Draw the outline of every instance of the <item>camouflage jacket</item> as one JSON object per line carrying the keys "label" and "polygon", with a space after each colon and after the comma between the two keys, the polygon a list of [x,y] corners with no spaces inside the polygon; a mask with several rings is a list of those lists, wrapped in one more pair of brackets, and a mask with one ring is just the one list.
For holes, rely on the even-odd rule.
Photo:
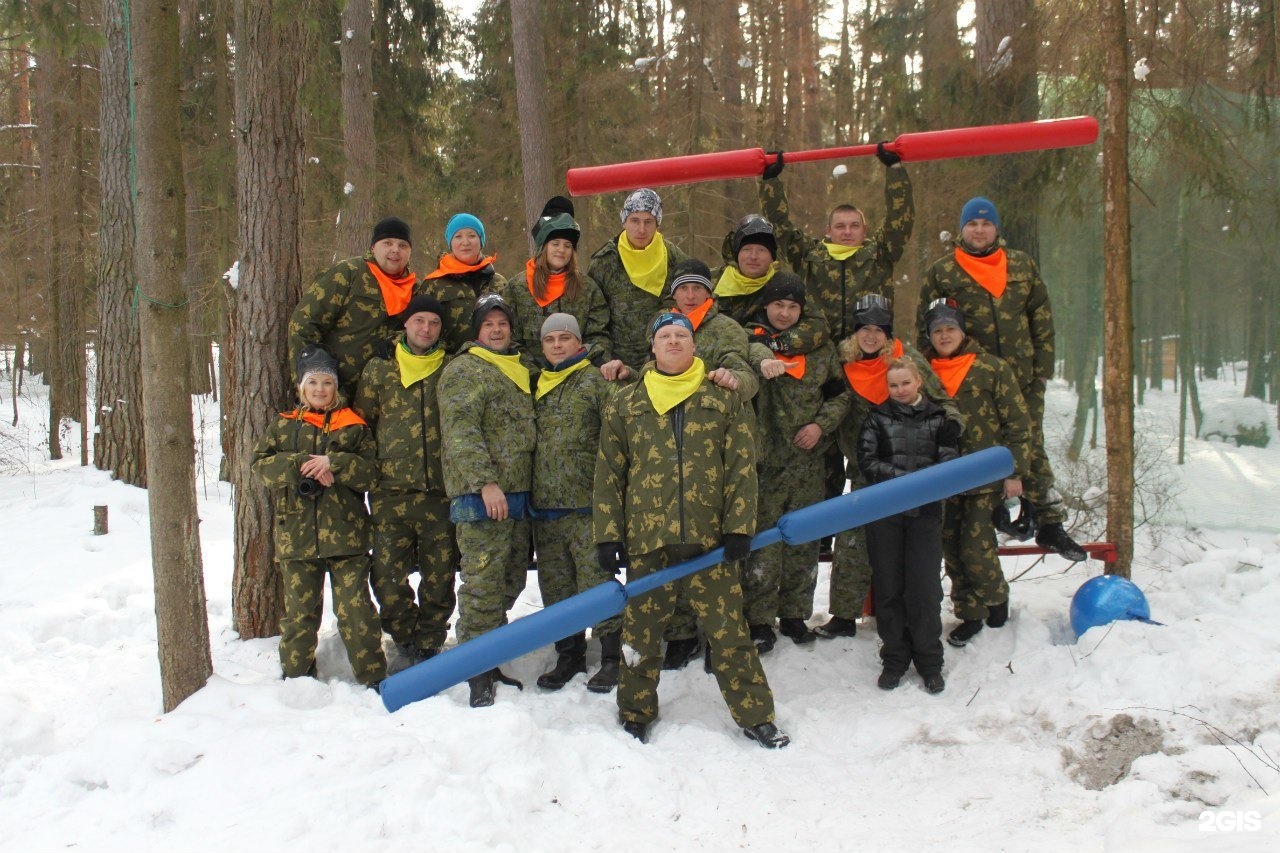
{"label": "camouflage jacket", "polygon": [[[960,440],[960,451],[966,454],[999,445],[1007,447],[1014,457],[1014,478],[1021,479],[1029,474],[1031,425],[1029,413],[1011,368],[1003,361],[987,353],[971,339],[966,338],[953,358],[973,354],[975,358],[954,396],[955,405],[966,418],[966,426]],[[990,485],[976,489],[972,493],[996,491],[1001,487],[1001,480]],[[930,346],[923,354],[931,361],[939,357]]]}
{"label": "camouflage jacket", "polygon": [[380,477],[375,489],[378,493],[391,495],[424,492],[444,494],[445,488],[441,459],[442,445],[440,409],[437,403],[437,387],[444,370],[443,366],[430,376],[406,388],[402,383],[399,366],[394,356],[387,358],[374,356],[365,367],[353,406],[368,422],[374,433]]}
{"label": "camouflage jacket", "polygon": [[396,335],[388,317],[380,287],[367,266],[373,255],[367,252],[363,257],[343,260],[318,275],[305,289],[291,316],[288,329],[290,369],[296,364],[299,353],[309,344],[321,344],[338,362],[339,386],[347,401],[353,398],[363,367],[379,346]]}
{"label": "camouflage jacket", "polygon": [[[654,296],[632,284],[622,264],[615,237],[593,254],[586,274],[596,282],[608,307],[608,335],[610,342],[610,358],[620,359],[637,375],[649,357],[648,323],[662,308],[662,296]],[[669,287],[673,269],[689,257],[671,241],[665,241],[668,254],[668,270],[664,292]]]}
{"label": "camouflage jacket", "polygon": [[661,416],[654,409],[643,381],[624,387],[606,407],[595,473],[593,525],[596,542],[622,541],[631,555],[646,554],[668,545],[688,544],[710,549],[719,546],[725,533],[754,535],[757,509],[756,453],[752,432],[753,413],[732,393],[705,380],[690,398]]}
{"label": "camouflage jacket", "polygon": [[[848,401],[848,411],[837,431],[837,443],[847,462],[847,469],[851,482],[861,483],[861,473],[856,463],[856,457],[860,432],[865,419],[877,405],[853,390],[843,372],[842,362],[859,352],[853,338],[840,351],[840,374]],[[923,394],[946,411],[948,418],[965,425],[967,419],[947,392],[927,361],[914,347],[903,341],[903,357],[913,360],[920,369],[924,381]]]}
{"label": "camouflage jacket", "polygon": [[853,332],[853,316],[857,299],[869,293],[892,296],[894,266],[899,260],[912,233],[915,215],[912,187],[906,168],[900,166],[885,169],[884,197],[886,216],[879,229],[867,237],[853,255],[842,261],[833,260],[825,246],[824,239],[807,235],[792,223],[785,189],[781,179],[761,180],[759,195],[764,215],[775,228],[780,251],[804,282],[808,303],[817,305],[836,340],[842,340]]}
{"label": "camouflage jacket", "polygon": [[[815,350],[830,339],[828,327],[819,307],[807,302],[804,314],[796,325],[779,335],[779,342],[786,353],[806,353]],[[717,305],[720,311],[743,326],[764,313],[764,304],[759,294],[763,286],[754,293],[734,296],[716,296]],[[722,266],[712,271],[711,279],[713,283],[718,282],[726,267]]]}
{"label": "camouflage jacket", "polygon": [[965,332],[986,351],[1002,359],[1012,367],[1020,388],[1025,389],[1035,380],[1052,378],[1054,370],[1054,327],[1048,292],[1034,260],[1024,252],[1007,249],[1007,286],[998,301],[957,264],[952,254],[939,259],[928,270],[920,294],[917,322],[921,347],[929,345],[923,318],[933,300],[941,298],[953,298],[965,315]]}
{"label": "camouflage jacket", "polygon": [[442,460],[446,494],[451,498],[478,493],[486,483],[495,482],[507,493],[531,491],[532,460],[535,443],[535,424],[532,394],[523,392],[495,366],[469,353],[479,344],[470,341],[442,372],[437,389],[442,425]]}
{"label": "camouflage jacket", "polygon": [[[760,467],[775,471],[803,461],[820,460],[834,440],[835,434],[850,406],[850,396],[841,390],[845,385],[834,347],[828,343],[805,355],[805,371],[799,380],[788,373],[768,380],[761,373],[760,389],[754,400],[757,422],[756,432]],[[793,443],[795,433],[810,423],[818,424],[823,436],[812,450],[804,451]],[[750,362],[758,374],[762,360],[778,357],[776,352],[754,339],[750,346]],[[753,324],[752,331],[769,328]]]}
{"label": "camouflage jacket", "polygon": [[595,465],[598,452],[601,421],[604,410],[616,387],[605,380],[597,369],[589,365],[575,371],[552,390],[535,402],[538,441],[534,453],[533,486],[533,506],[537,509],[579,509],[591,507]]}
{"label": "camouflage jacket", "polygon": [[541,327],[546,318],[554,313],[561,312],[573,315],[580,325],[582,343],[593,349],[593,359],[609,361],[612,348],[608,336],[610,309],[596,283],[589,275],[583,275],[583,291],[575,298],[565,296],[550,303],[545,307],[539,306],[530,292],[524,270],[507,281],[502,295],[514,312],[513,340],[520,351],[530,356],[530,363],[536,363],[541,351]]}
{"label": "camouflage jacket", "polygon": [[478,271],[461,275],[449,275],[434,279],[425,279],[419,284],[416,292],[432,296],[440,302],[445,311],[441,339],[448,355],[456,354],[467,341],[474,340],[470,326],[472,309],[479,296],[489,293],[501,293],[507,284],[505,278],[496,272],[491,264]]}
{"label": "camouflage jacket", "polygon": [[[373,487],[378,478],[372,434],[367,427],[359,425],[348,426],[327,432],[303,421],[281,416],[256,443],[253,452],[252,470],[271,493],[274,512],[274,544],[276,561],[313,559],[363,554],[369,549],[369,521],[363,493]],[[297,491],[301,466],[312,454],[328,456],[335,483],[314,497],[300,496]]]}

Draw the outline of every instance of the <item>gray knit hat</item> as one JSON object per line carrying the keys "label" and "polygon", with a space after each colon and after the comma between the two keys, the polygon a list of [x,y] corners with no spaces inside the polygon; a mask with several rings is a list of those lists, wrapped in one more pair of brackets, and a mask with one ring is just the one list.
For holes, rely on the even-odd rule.
{"label": "gray knit hat", "polygon": [[581,341],[582,337],[579,324],[575,317],[567,313],[560,312],[549,315],[541,326],[540,339],[544,339],[549,335],[556,332],[568,332]]}
{"label": "gray knit hat", "polygon": [[631,193],[625,201],[620,213],[620,219],[624,223],[630,214],[636,212],[646,212],[652,214],[660,226],[663,216],[662,200],[653,189],[641,188]]}

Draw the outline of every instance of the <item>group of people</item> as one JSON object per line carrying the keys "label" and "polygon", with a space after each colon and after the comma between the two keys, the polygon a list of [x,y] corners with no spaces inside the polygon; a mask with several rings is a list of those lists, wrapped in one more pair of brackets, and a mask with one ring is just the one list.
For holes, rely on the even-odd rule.
{"label": "group of people", "polygon": [[[743,734],[767,748],[786,746],[760,656],[773,649],[779,633],[798,644],[854,635],[870,590],[881,644],[880,688],[895,689],[913,664],[930,694],[944,690],[940,566],[945,566],[959,623],[946,637],[956,647],[1007,621],[1009,592],[997,557],[995,520],[1007,501],[1022,499],[1024,518],[1039,518],[1037,541],[1073,560],[1085,557],[1064,529],[1042,440],[1043,389],[1053,370],[1053,326],[1047,294],[1032,258],[1003,246],[995,205],[980,197],[964,205],[954,252],[928,270],[917,323],[919,348],[896,334],[889,289],[915,218],[910,179],[895,155],[881,146],[887,218],[873,234],[855,206],[834,207],[822,237],[809,236],[791,222],[779,154],[761,177],[761,214],[745,216],[725,239],[724,263],[714,271],[664,239],[662,199],[651,189],[635,190],[623,202],[620,232],[582,263],[572,201],[553,197],[530,230],[536,252],[510,280],[496,273],[482,220],[466,212],[451,217],[436,268],[420,278],[411,270],[412,231],[395,216],[374,225],[369,252],[325,270],[305,290],[288,327],[299,401],[258,440],[252,467],[274,496],[276,555],[286,590],[279,651],[284,677],[313,676],[325,573],[330,575],[339,630],[357,679],[375,688],[386,675],[383,631],[410,664],[441,652],[456,604],[459,643],[504,624],[534,561],[543,602],[548,606],[622,574],[632,581],[723,545],[724,562],[629,600],[623,613],[590,628],[601,662],[585,683],[591,692],[617,692],[619,722],[643,742],[657,716],[659,673],[703,658]],[[792,510],[997,444],[1011,448],[1015,475],[945,502],[930,503],[840,535],[834,545],[828,620],[811,628],[820,544],[751,549],[752,536]],[[559,690],[588,669],[586,632],[557,641],[555,664],[536,680],[540,689]],[[523,685],[496,668],[469,680],[470,706],[493,705],[497,684]]]}

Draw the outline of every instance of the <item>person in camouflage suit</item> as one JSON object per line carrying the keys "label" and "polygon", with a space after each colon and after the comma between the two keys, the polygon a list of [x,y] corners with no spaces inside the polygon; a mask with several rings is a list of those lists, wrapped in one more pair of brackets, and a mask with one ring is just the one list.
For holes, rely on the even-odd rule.
{"label": "person in camouflage suit", "polygon": [[[758,529],[772,528],[783,514],[822,501],[823,459],[848,408],[848,396],[841,391],[842,376],[833,345],[826,343],[811,353],[781,354],[776,338],[799,322],[807,305],[807,292],[797,276],[779,271],[761,291],[766,308],[757,321],[748,324],[751,361],[763,380],[756,399],[759,495]],[[812,614],[820,548],[817,541],[803,545],[774,544],[752,554],[743,577],[746,615],[752,638],[762,654],[772,649],[777,638],[772,627],[780,615],[779,630],[799,645],[815,639],[806,622]]]}
{"label": "person in camouflage suit", "polygon": [[[459,619],[455,630],[460,643],[506,623],[506,614],[524,587],[530,556],[529,494],[531,487],[535,433],[531,376],[512,346],[512,311],[499,295],[491,294],[478,299],[470,321],[474,337],[444,370],[436,390],[441,414],[443,474],[460,553]],[[519,685],[495,669],[469,680],[471,707],[493,705],[495,680]]]}
{"label": "person in camouflage suit", "polygon": [[[392,322],[405,330],[388,357],[375,356],[365,365],[354,406],[374,430],[380,479],[369,494],[373,520],[373,591],[378,604],[383,630],[392,637],[402,655],[414,664],[433,656],[443,647],[455,603],[454,581],[458,557],[440,460],[442,439],[436,388],[448,358],[441,346],[443,307],[434,297],[419,294]],[[416,596],[408,576],[416,569],[420,575]]]}
{"label": "person in camouflage suit", "polygon": [[1086,561],[1087,555],[1063,528],[1066,517],[1044,446],[1043,425],[1045,387],[1054,372],[1054,326],[1048,292],[1035,261],[1027,253],[1007,248],[999,233],[999,216],[995,205],[984,197],[975,197],[965,204],[960,217],[960,233],[952,253],[936,261],[927,272],[920,296],[918,324],[921,346],[928,344],[923,315],[937,299],[953,299],[966,317],[966,333],[986,351],[1004,360],[1013,369],[1031,419],[1030,467],[1023,485],[1039,520],[1036,543],[1072,561]]}
{"label": "person in camouflage suit", "polygon": [[627,732],[644,742],[658,713],[658,686],[662,656],[662,635],[680,587],[696,610],[710,645],[709,661],[732,717],[747,736],[768,748],[784,747],[790,740],[773,725],[774,700],[742,614],[742,591],[735,563],[748,555],[755,524],[757,497],[751,411],[732,393],[706,380],[706,366],[696,357],[692,325],[684,314],[663,313],[653,324],[654,368],[618,394],[605,409],[595,473],[593,522],[602,568],[617,574],[625,564],[632,581],[724,544],[724,562],[629,600],[624,612],[623,639],[629,650],[624,659],[617,693],[620,721]]}
{"label": "person in camouflage suit", "polygon": [[911,180],[899,157],[880,143],[877,154],[886,167],[884,185],[885,218],[878,230],[869,235],[864,214],[851,204],[839,204],[830,212],[826,230],[822,238],[811,237],[792,222],[786,190],[779,176],[783,165],[781,151],[775,164],[767,168],[759,186],[759,196],[764,216],[774,227],[780,251],[803,281],[808,303],[823,316],[834,340],[841,341],[853,333],[855,307],[859,298],[870,293],[892,296],[894,266],[899,261],[912,234],[915,214]]}
{"label": "person in camouflage suit", "polygon": [[[715,283],[714,294],[720,311],[741,324],[748,323],[764,309],[761,290],[779,270],[777,241],[772,224],[758,214],[752,214],[743,218],[725,240],[726,256],[734,259],[712,273],[711,278]],[[819,307],[813,306],[803,319],[793,327],[778,336],[777,343],[785,353],[812,352],[829,340],[828,327]]]}
{"label": "person in camouflage suit", "polygon": [[510,278],[502,294],[514,313],[513,329],[514,343],[529,364],[536,365],[541,351],[540,330],[546,318],[555,313],[566,313],[575,317],[582,330],[583,342],[593,350],[592,357],[598,364],[608,360],[611,345],[608,337],[609,307],[596,283],[580,271],[576,249],[580,236],[580,227],[573,218],[573,207],[567,198],[555,197],[549,201],[532,229],[535,245],[535,256],[528,261],[523,272]]}
{"label": "person in camouflage suit", "polygon": [[323,589],[326,572],[330,578],[335,616],[355,677],[364,685],[376,688],[387,674],[378,619],[369,594],[369,524],[363,493],[377,481],[373,439],[363,420],[352,410],[343,406],[337,385],[337,362],[318,347],[301,352],[298,363],[300,407],[282,415],[254,445],[252,471],[270,491],[274,507],[274,554],[283,578],[285,612],[281,620],[279,654],[285,678],[316,675],[316,652],[324,602]]}
{"label": "person in camouflage suit", "polygon": [[[866,482],[856,461],[860,428],[871,410],[889,398],[887,367],[892,360],[904,358],[911,360],[921,370],[926,395],[945,410],[950,418],[963,425],[965,420],[922,355],[909,344],[893,335],[892,301],[875,294],[862,297],[856,307],[854,335],[839,344],[838,352],[849,409],[837,432],[837,443],[844,458],[848,460],[847,475],[853,490],[866,486]],[[837,535],[830,579],[829,610],[833,617],[814,631],[823,637],[855,636],[858,616],[862,614],[872,574],[863,527]]]}
{"label": "person in camouflage suit", "polygon": [[[538,441],[534,454],[533,486],[534,530],[539,585],[544,605],[551,605],[612,579],[598,564],[592,525],[592,489],[602,413],[614,389],[591,364],[591,349],[582,345],[579,323],[571,314],[554,313],[542,325],[542,367],[534,394]],[[617,685],[621,645],[621,616],[613,616],[594,626],[591,633],[601,641],[601,668],[586,684],[591,692],[608,693]],[[538,678],[539,688],[559,690],[578,673],[586,673],[586,635],[581,632],[556,642],[557,660],[553,668]]]}
{"label": "person in camouflage suit", "polygon": [[626,198],[620,213],[623,229],[619,235],[605,244],[592,255],[586,275],[596,282],[608,305],[609,315],[608,335],[611,345],[611,358],[601,365],[601,373],[609,381],[627,381],[638,377],[649,356],[648,326],[652,318],[663,309],[662,301],[676,267],[688,257],[677,245],[666,241],[659,229],[663,214],[661,198],[652,189],[637,189]]}
{"label": "person in camouflage suit", "polygon": [[[748,362],[747,332],[737,322],[720,313],[712,294],[710,271],[706,264],[696,259],[688,259],[677,267],[668,294],[674,309],[688,317],[694,329],[694,340],[700,359],[708,369],[707,378],[719,386],[735,392],[743,403],[747,404],[759,389],[759,380]],[[697,619],[693,608],[684,596],[680,596],[665,632],[667,648],[663,664],[664,669],[675,670],[682,668],[699,655],[702,646],[697,634]]]}
{"label": "person in camouflage suit", "polygon": [[[775,163],[766,168],[758,189],[764,216],[775,226],[780,250],[803,280],[808,300],[825,319],[834,342],[844,341],[853,331],[855,306],[860,298],[871,293],[892,297],[894,265],[900,260],[913,231],[915,212],[911,180],[899,157],[880,143],[876,155],[885,166],[884,179],[885,217],[878,231],[869,235],[864,212],[850,204],[839,204],[831,210],[823,238],[811,237],[792,222],[785,188],[779,177],[784,165],[783,153],[778,151]],[[825,454],[824,495],[827,499],[843,493],[846,462],[833,443]],[[829,550],[830,540],[823,543]]]}
{"label": "person in camouflage suit", "polygon": [[454,356],[469,339],[470,315],[476,300],[486,293],[501,293],[506,285],[506,279],[495,271],[496,255],[485,255],[486,232],[482,220],[469,213],[461,212],[452,216],[445,227],[445,242],[450,250],[441,255],[436,269],[426,275],[417,291],[435,297],[444,309],[442,343],[447,354]]}
{"label": "person in camouflage suit", "polygon": [[1008,478],[948,499],[944,502],[943,551],[955,614],[963,623],[948,634],[948,643],[961,648],[982,630],[984,622],[991,627],[1003,627],[1009,613],[1009,590],[999,559],[992,514],[1002,500],[1022,496],[1022,478],[1029,465],[1030,418],[1012,370],[1004,361],[989,354],[964,333],[965,319],[962,311],[950,300],[941,300],[926,309],[925,321],[931,344],[924,353],[968,423],[959,445],[963,454],[999,445],[1009,448],[1014,458],[1014,473]]}
{"label": "person in camouflage suit", "polygon": [[319,345],[337,359],[339,389],[345,400],[353,399],[364,366],[378,348],[395,336],[390,317],[406,307],[414,292],[416,277],[409,267],[412,248],[409,227],[399,218],[389,217],[378,221],[373,230],[370,250],[362,257],[343,260],[318,275],[305,289],[291,316],[288,329],[289,359],[294,364],[305,347]]}

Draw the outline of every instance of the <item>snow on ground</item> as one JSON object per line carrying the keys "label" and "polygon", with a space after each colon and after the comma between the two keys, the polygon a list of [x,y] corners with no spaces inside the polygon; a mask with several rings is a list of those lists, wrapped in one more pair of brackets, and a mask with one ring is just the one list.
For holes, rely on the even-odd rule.
{"label": "snow on ground", "polygon": [[[1280,640],[1272,626],[1280,605],[1280,446],[1260,449],[1189,440],[1188,465],[1174,471],[1177,395],[1152,391],[1139,415],[1160,521],[1142,527],[1134,574],[1162,628],[1131,622],[1093,629],[1074,644],[1067,616],[1070,595],[1102,565],[1010,559],[1014,617],[961,651],[947,647],[947,692],[929,697],[913,675],[888,695],[874,687],[878,666],[873,625],[851,638],[797,648],[784,639],[764,660],[791,747],[772,754],[737,733],[710,678],[697,667],[663,675],[661,717],[645,746],[616,726],[614,699],[588,693],[581,677],[560,693],[540,693],[532,684],[554,655],[546,648],[508,666],[529,688],[501,688],[494,708],[470,710],[463,685],[389,715],[376,695],[354,684],[330,615],[323,631],[318,680],[280,681],[274,640],[240,641],[230,628],[231,489],[206,472],[198,483],[214,678],[170,715],[161,713],[145,494],[71,461],[48,463],[40,449],[41,400],[30,392],[20,403],[18,435],[6,425],[0,445],[0,738],[0,850],[168,851],[284,848],[459,850],[917,849],[980,850],[1274,850],[1280,833]],[[217,471],[216,410],[207,402],[196,408],[204,472]],[[1057,385],[1050,394],[1050,434],[1070,419],[1074,397]],[[110,506],[111,534],[91,536],[91,506]],[[1206,404],[1239,396],[1230,383],[1205,383]],[[517,606],[517,616],[539,606],[534,585]],[[814,620],[825,617],[825,565]]]}

